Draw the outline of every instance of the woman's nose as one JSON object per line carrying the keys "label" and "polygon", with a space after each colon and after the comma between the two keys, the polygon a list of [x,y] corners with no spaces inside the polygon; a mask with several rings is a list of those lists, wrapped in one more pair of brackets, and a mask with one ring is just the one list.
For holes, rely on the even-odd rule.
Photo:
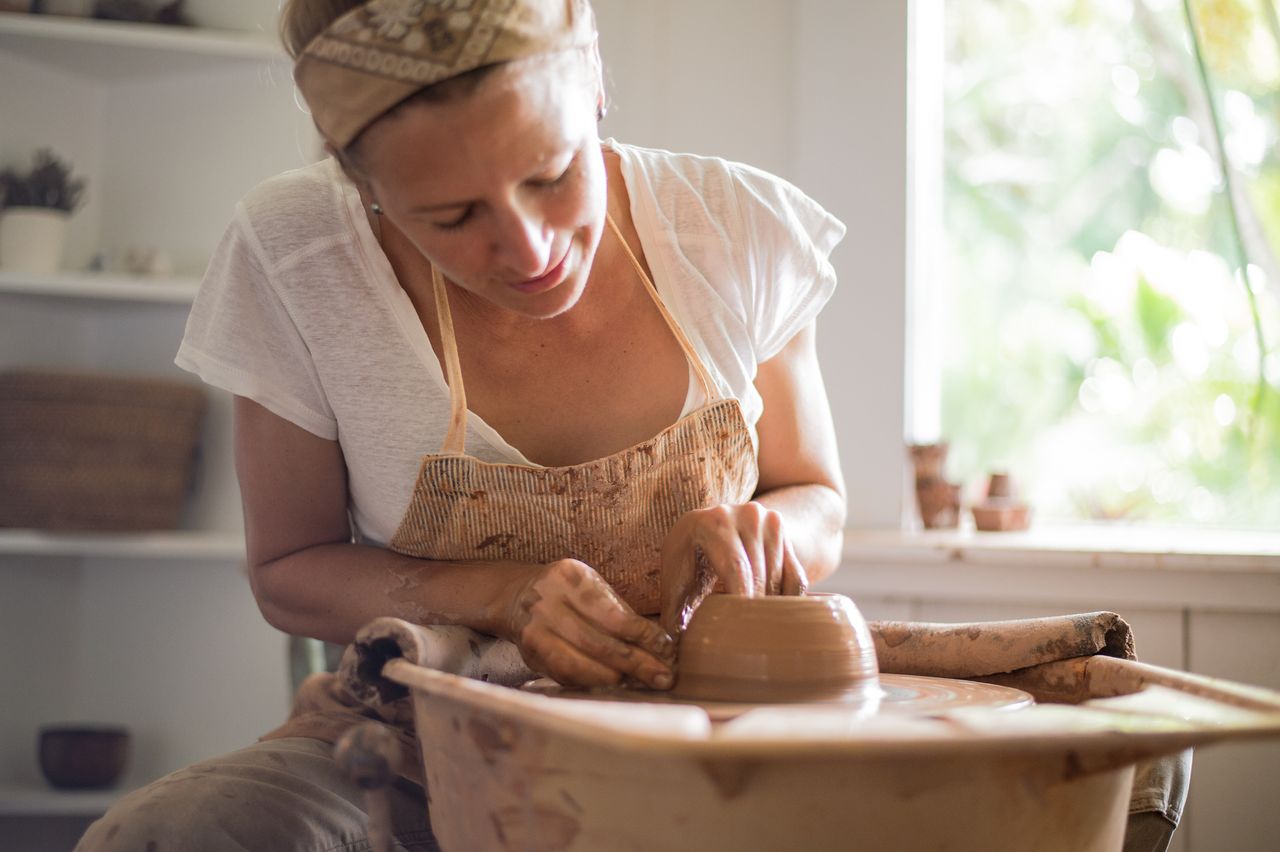
{"label": "woman's nose", "polygon": [[500,263],[526,278],[533,278],[545,273],[550,262],[552,235],[545,218],[537,210],[512,206],[498,216],[498,226],[495,236],[495,252]]}

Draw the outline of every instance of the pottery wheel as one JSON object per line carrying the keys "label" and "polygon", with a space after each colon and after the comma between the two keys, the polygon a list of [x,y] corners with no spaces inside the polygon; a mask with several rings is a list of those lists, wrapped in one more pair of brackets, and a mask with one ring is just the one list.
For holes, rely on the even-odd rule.
{"label": "pottery wheel", "polygon": [[[1035,701],[1029,693],[1014,688],[966,680],[908,675],[879,674],[879,684],[881,693],[876,714],[911,715],[924,715],[940,713],[960,708],[980,708],[992,710],[1015,710],[1031,706]],[[826,706],[842,702],[821,702],[810,705],[694,701],[676,697],[664,692],[628,687],[572,688],[564,687],[546,677],[524,685],[524,690],[553,697],[650,703],[695,705],[704,709],[712,721],[726,721],[749,711],[763,707],[790,706]],[[853,711],[859,708],[859,703],[847,702]]]}

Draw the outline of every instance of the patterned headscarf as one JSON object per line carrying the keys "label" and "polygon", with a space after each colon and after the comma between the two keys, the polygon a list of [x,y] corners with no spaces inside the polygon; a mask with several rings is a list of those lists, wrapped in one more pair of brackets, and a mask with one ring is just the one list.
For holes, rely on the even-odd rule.
{"label": "patterned headscarf", "polygon": [[591,45],[597,34],[588,0],[371,0],[339,17],[304,48],[295,65],[294,78],[323,137],[341,150],[383,113],[424,87],[486,65]]}

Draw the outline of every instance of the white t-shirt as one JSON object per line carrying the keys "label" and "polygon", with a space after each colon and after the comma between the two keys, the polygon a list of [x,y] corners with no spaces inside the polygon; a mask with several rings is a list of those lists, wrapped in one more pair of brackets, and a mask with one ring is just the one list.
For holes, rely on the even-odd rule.
{"label": "white t-shirt", "polygon": [[[391,539],[408,505],[422,455],[440,452],[449,421],[449,395],[443,372],[410,299],[399,284],[368,223],[358,193],[332,158],[264,181],[236,206],[234,219],[215,252],[191,312],[175,363],[213,385],[249,399],[319,437],[340,442],[347,467],[351,514],[358,541],[383,545]],[[828,255],[844,234],[844,226],[790,183],[750,167],[722,160],[628,146],[608,140],[620,156],[635,226],[661,297],[699,353],[723,396],[738,398],[753,432],[763,406],[753,384],[758,364],[773,356],[822,309],[836,284]],[[472,412],[468,417],[467,452],[483,461],[533,464]],[[692,374],[685,414],[705,402]]]}

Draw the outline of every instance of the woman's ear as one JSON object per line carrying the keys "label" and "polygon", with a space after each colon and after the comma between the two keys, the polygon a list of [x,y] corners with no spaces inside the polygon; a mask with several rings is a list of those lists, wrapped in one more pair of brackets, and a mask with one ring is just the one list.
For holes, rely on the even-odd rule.
{"label": "woman's ear", "polygon": [[591,45],[589,57],[592,67],[595,84],[596,98],[596,112],[598,121],[602,121],[607,113],[608,109],[603,71],[603,65],[599,47],[598,37]]}

